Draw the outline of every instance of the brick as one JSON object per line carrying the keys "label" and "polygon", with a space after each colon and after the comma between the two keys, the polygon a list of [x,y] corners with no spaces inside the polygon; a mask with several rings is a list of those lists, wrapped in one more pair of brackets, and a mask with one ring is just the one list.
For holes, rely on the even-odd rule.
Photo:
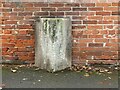
{"label": "brick", "polygon": [[20,12],[19,11],[18,16],[31,16],[32,14],[32,12]]}
{"label": "brick", "polygon": [[3,11],[3,16],[7,17],[11,16],[9,17],[16,16],[17,16],[17,13],[15,12],[6,12],[4,13]]}
{"label": "brick", "polygon": [[102,20],[104,18],[101,16],[88,16],[88,20]]}
{"label": "brick", "polygon": [[18,12],[21,11],[24,11],[24,8],[20,7],[22,8],[18,8],[16,7],[12,9],[14,10],[13,11],[17,12],[16,11]]}
{"label": "brick", "polygon": [[88,21],[83,21],[83,24],[97,24],[97,21],[92,21],[86,20]]}
{"label": "brick", "polygon": [[85,29],[87,27],[85,25],[82,25],[78,26],[72,26],[72,29]]}
{"label": "brick", "polygon": [[85,30],[83,34],[89,35],[93,35],[96,34],[94,35],[99,34],[99,30]]}
{"label": "brick", "polygon": [[111,35],[115,34],[115,30],[109,30],[109,32],[108,30],[109,34],[113,34]]}
{"label": "brick", "polygon": [[17,21],[5,21],[5,24],[17,24]]}
{"label": "brick", "polygon": [[89,47],[103,47],[103,43],[89,43]]}
{"label": "brick", "polygon": [[2,8],[2,12],[12,12],[12,8]]}
{"label": "brick", "polygon": [[26,52],[27,51],[26,48],[18,48],[18,53],[19,51]]}
{"label": "brick", "polygon": [[84,7],[95,7],[95,3],[82,3],[81,6]]}
{"label": "brick", "polygon": [[83,22],[79,21],[72,21],[72,24],[81,24]]}
{"label": "brick", "polygon": [[18,25],[18,29],[32,29],[32,26],[28,25]]}
{"label": "brick", "polygon": [[110,43],[118,43],[120,40],[116,39],[110,39]]}
{"label": "brick", "polygon": [[15,29],[15,25],[4,25],[6,26],[2,26],[2,29]]}
{"label": "brick", "polygon": [[79,7],[80,6],[79,3],[67,3],[66,2],[65,7]]}
{"label": "brick", "polygon": [[89,35],[89,38],[103,38],[103,35]]}
{"label": "brick", "polygon": [[20,29],[19,34],[24,35],[28,34],[27,33],[27,30],[21,30]]}
{"label": "brick", "polygon": [[113,21],[98,21],[98,24],[113,24]]}
{"label": "brick", "polygon": [[80,39],[79,42],[82,43],[86,43],[91,42],[95,39],[90,39],[86,38],[88,39]]}
{"label": "brick", "polygon": [[114,12],[113,10],[112,15],[120,15],[120,12],[116,11]]}
{"label": "brick", "polygon": [[89,25],[88,24],[87,29],[94,30],[98,29],[102,29],[102,25],[93,25],[95,26],[91,25]]}
{"label": "brick", "polygon": [[84,16],[92,16],[96,15],[96,12],[81,12],[83,11],[79,12],[79,15]]}
{"label": "brick", "polygon": [[98,6],[103,7],[107,7],[111,6],[111,3],[96,3],[97,8]]}
{"label": "brick", "polygon": [[15,3],[9,2],[11,3],[7,2],[9,3],[6,2],[4,4],[3,2],[3,7],[16,7]]}
{"label": "brick", "polygon": [[100,34],[108,34],[107,31],[108,30],[104,30],[100,31]]}
{"label": "brick", "polygon": [[119,17],[117,16],[104,16],[104,20],[106,21],[109,20],[113,21],[111,20],[118,20]]}
{"label": "brick", "polygon": [[55,11],[57,9],[55,8],[41,8],[42,11]]}
{"label": "brick", "polygon": [[72,19],[75,20],[83,20],[87,18],[86,16],[72,16]]}
{"label": "brick", "polygon": [[107,42],[108,44],[109,40],[110,39],[95,39],[95,42],[105,42],[103,43]]}
{"label": "brick", "polygon": [[37,16],[35,15],[42,16],[47,16],[48,14],[48,12],[35,12],[34,15]]}
{"label": "brick", "polygon": [[73,11],[87,11],[87,8],[73,8]]}
{"label": "brick", "polygon": [[33,7],[33,3],[28,3],[30,2],[24,3],[26,2],[22,3],[22,6],[25,7]]}
{"label": "brick", "polygon": [[104,7],[104,11],[118,11],[118,7]]}
{"label": "brick", "polygon": [[4,44],[3,42],[2,46],[5,47],[14,47],[16,45],[12,44]]}
{"label": "brick", "polygon": [[30,6],[29,8],[25,8],[25,11],[40,11],[40,8],[31,7],[33,8],[31,8]]}
{"label": "brick", "polygon": [[17,23],[27,25],[25,24],[29,25],[27,24],[31,25],[34,24],[34,21],[29,21],[31,20],[27,21],[29,20],[22,20]]}
{"label": "brick", "polygon": [[50,12],[50,16],[64,16],[64,12]]}
{"label": "brick", "polygon": [[2,35],[2,39],[12,39],[10,40],[16,39],[16,36],[12,35]]}
{"label": "brick", "polygon": [[9,20],[15,20],[15,21],[19,20],[23,20],[24,18],[24,16],[11,16],[10,15]]}
{"label": "brick", "polygon": [[4,30],[4,34],[11,34],[13,32],[10,30]]}
{"label": "brick", "polygon": [[34,6],[37,7],[48,7],[48,4],[46,3],[34,3]]}
{"label": "brick", "polygon": [[57,11],[71,11],[71,8],[69,7],[65,8],[63,7],[61,8],[57,8]]}
{"label": "brick", "polygon": [[26,36],[20,35],[15,38],[19,39],[30,39],[30,36]]}
{"label": "brick", "polygon": [[103,7],[95,7],[93,8],[88,8],[89,11],[103,11]]}
{"label": "brick", "polygon": [[110,12],[96,12],[96,15],[104,15],[102,16],[106,15],[110,15],[112,13]]}
{"label": "brick", "polygon": [[113,2],[112,5],[113,6],[120,6],[120,4],[118,3]]}
{"label": "brick", "polygon": [[65,12],[65,15],[79,15],[79,12]]}
{"label": "brick", "polygon": [[50,7],[64,7],[64,4],[62,3],[56,3],[52,4],[49,4]]}

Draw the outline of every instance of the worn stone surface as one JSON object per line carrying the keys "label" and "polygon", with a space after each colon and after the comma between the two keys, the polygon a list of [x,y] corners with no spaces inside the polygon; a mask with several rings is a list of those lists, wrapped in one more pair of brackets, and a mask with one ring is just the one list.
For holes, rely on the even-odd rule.
{"label": "worn stone surface", "polygon": [[68,18],[41,18],[36,24],[36,41],[35,58],[35,65],[41,68],[42,69],[46,69],[51,72],[54,72],[59,70],[64,69],[71,66],[71,46],[72,48],[71,43],[71,26],[70,19]]}

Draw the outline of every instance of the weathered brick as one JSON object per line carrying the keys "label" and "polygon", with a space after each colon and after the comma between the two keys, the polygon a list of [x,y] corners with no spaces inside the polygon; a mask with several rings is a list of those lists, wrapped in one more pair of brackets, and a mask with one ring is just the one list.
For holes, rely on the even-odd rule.
{"label": "weathered brick", "polygon": [[73,8],[73,11],[87,11],[87,8]]}
{"label": "weathered brick", "polygon": [[69,7],[64,8],[66,7],[60,7],[62,8],[57,8],[57,11],[71,11],[71,8]]}
{"label": "weathered brick", "polygon": [[50,7],[63,7],[64,5],[64,3],[52,3],[54,4],[49,4]]}
{"label": "weathered brick", "polygon": [[66,2],[65,7],[79,7],[80,6],[79,3],[67,3]]}
{"label": "weathered brick", "polygon": [[32,12],[20,12],[19,11],[18,16],[31,16],[32,14]]}
{"label": "weathered brick", "polygon": [[37,16],[35,15],[40,16],[47,16],[48,14],[48,12],[35,12],[34,15]]}
{"label": "weathered brick", "polygon": [[72,29],[85,29],[87,27],[85,25],[82,25],[78,26],[72,26]]}
{"label": "weathered brick", "polygon": [[98,24],[113,24],[113,21],[98,21]]}
{"label": "weathered brick", "polygon": [[89,43],[89,47],[103,47],[103,43]]}
{"label": "weathered brick", "polygon": [[25,7],[25,11],[40,11],[40,8],[30,7],[26,8]]}
{"label": "weathered brick", "polygon": [[82,20],[86,19],[86,16],[72,16],[72,19],[75,20]]}
{"label": "weathered brick", "polygon": [[32,29],[33,27],[29,25],[18,25],[18,29]]}
{"label": "weathered brick", "polygon": [[91,29],[95,30],[98,29],[102,29],[102,25],[93,25],[95,26],[91,25],[89,25],[88,24],[87,29],[93,30]]}
{"label": "weathered brick", "polygon": [[37,7],[48,7],[48,5],[49,4],[45,3],[39,2],[41,3],[34,3],[34,6]]}
{"label": "weathered brick", "polygon": [[104,11],[118,11],[118,7],[104,7]]}
{"label": "weathered brick", "polygon": [[103,11],[103,7],[95,7],[93,8],[88,8],[89,11]]}
{"label": "weathered brick", "polygon": [[95,5],[95,3],[82,3],[81,6],[84,7],[94,7]]}
{"label": "weathered brick", "polygon": [[11,34],[13,32],[10,30],[4,30],[4,34]]}
{"label": "weathered brick", "polygon": [[5,24],[17,24],[17,21],[5,21]]}
{"label": "weathered brick", "polygon": [[88,16],[88,20],[102,20],[104,18],[101,16]]}
{"label": "weathered brick", "polygon": [[55,11],[57,9],[55,8],[41,8],[42,11]]}
{"label": "weathered brick", "polygon": [[89,38],[103,38],[103,35],[89,35]]}
{"label": "weathered brick", "polygon": [[50,12],[50,16],[64,16],[64,12]]}
{"label": "weathered brick", "polygon": [[97,24],[97,21],[92,21],[86,20],[88,21],[83,21],[83,24]]}
{"label": "weathered brick", "polygon": [[72,24],[81,24],[83,22],[79,21],[72,21]]}
{"label": "weathered brick", "polygon": [[107,7],[111,6],[111,3],[96,3],[96,6],[99,7],[99,6],[103,7]]}
{"label": "weathered brick", "polygon": [[79,15],[79,12],[65,12],[65,15]]}
{"label": "weathered brick", "polygon": [[31,3],[27,2],[26,4],[26,2],[21,4],[23,5],[21,6],[26,7],[33,7],[33,3]]}

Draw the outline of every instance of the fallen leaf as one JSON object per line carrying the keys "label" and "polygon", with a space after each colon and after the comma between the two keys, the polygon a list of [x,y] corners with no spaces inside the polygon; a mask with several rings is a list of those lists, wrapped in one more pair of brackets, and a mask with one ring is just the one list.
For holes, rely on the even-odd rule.
{"label": "fallen leaf", "polygon": [[109,71],[109,72],[106,73],[111,74],[113,73]]}
{"label": "fallen leaf", "polygon": [[22,79],[23,81],[28,80],[28,78],[24,78]]}
{"label": "fallen leaf", "polygon": [[108,77],[108,79],[111,79],[111,77]]}
{"label": "fallen leaf", "polygon": [[86,72],[84,76],[86,77],[88,77],[91,76],[87,73]]}
{"label": "fallen leaf", "polygon": [[36,68],[35,71],[41,70],[40,69],[40,68]]}
{"label": "fallen leaf", "polygon": [[11,72],[16,73],[18,71],[16,70],[11,68]]}

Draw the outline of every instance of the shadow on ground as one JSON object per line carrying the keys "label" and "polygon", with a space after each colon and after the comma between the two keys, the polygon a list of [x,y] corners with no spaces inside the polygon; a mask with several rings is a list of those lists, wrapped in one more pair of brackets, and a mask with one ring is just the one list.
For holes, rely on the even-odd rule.
{"label": "shadow on ground", "polygon": [[6,66],[2,68],[2,76],[3,84],[5,84],[5,87],[3,88],[118,88],[118,71],[114,71],[110,74],[106,73],[103,73],[99,74],[95,72],[92,72],[90,76],[86,75],[85,76],[85,71],[79,72],[72,71],[66,70],[55,73],[49,73],[43,70],[38,70],[32,67],[33,68],[24,67],[20,67],[16,72],[10,70],[14,67],[9,66],[6,67]]}

